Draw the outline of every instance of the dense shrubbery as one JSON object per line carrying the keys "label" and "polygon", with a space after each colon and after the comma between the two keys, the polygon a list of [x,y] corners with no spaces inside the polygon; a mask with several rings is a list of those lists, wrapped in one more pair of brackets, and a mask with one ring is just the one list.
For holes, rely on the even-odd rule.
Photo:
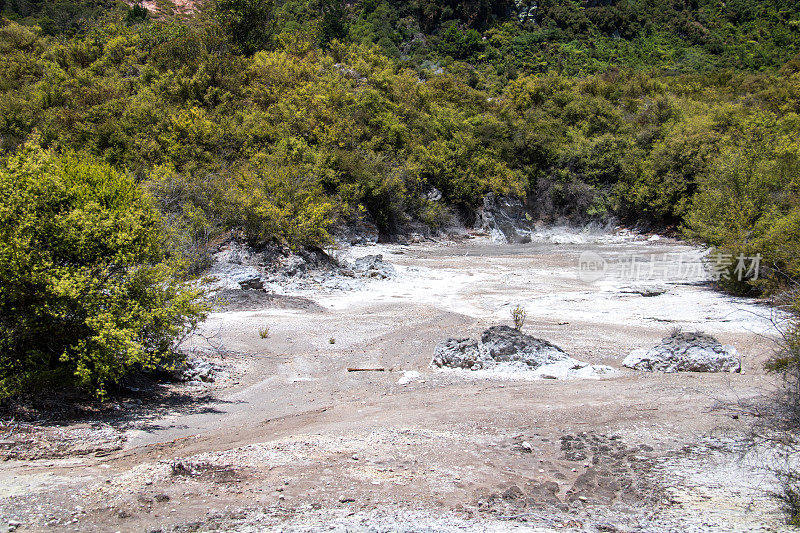
{"label": "dense shrubbery", "polygon": [[612,65],[642,68],[660,68],[686,72],[729,68],[755,70],[780,66],[800,51],[800,7],[792,0],[733,0],[722,3],[715,0],[522,0],[494,2],[449,2],[374,0],[355,3],[349,21],[350,37],[356,41],[379,44],[391,56],[416,61],[442,56],[457,60],[466,59],[480,64],[489,77],[513,78],[516,73],[545,73],[553,70],[569,74],[600,73]]}
{"label": "dense shrubbery", "polygon": [[[748,118],[747,124],[740,136],[724,146],[707,174],[700,179],[692,210],[688,213],[687,222],[691,233],[732,256],[762,254],[767,268],[761,275],[770,281],[769,289],[786,288],[794,280],[800,279],[800,140],[796,137],[800,127],[800,117],[793,114],[779,118],[760,115]],[[733,282],[727,284],[729,288],[742,290],[747,288]]]}
{"label": "dense shrubbery", "polygon": [[[732,253],[761,251],[773,272],[796,277],[793,248],[779,243],[795,233],[796,180],[791,178],[800,83],[791,62],[779,73],[752,74],[723,71],[708,75],[665,76],[638,70],[615,69],[579,79],[558,74],[521,76],[503,86],[483,69],[456,62],[443,72],[407,67],[364,45],[328,42],[324,51],[312,40],[278,31],[300,7],[326,10],[310,4],[283,4],[273,14],[281,24],[267,41],[245,43],[218,20],[219,9],[248,9],[249,3],[217,2],[192,21],[167,18],[130,26],[122,15],[68,40],[44,38],[37,30],[7,22],[0,30],[3,60],[0,64],[0,146],[11,152],[34,130],[40,131],[45,144],[57,150],[86,150],[115,167],[130,170],[156,197],[174,232],[176,249],[193,259],[195,271],[204,266],[203,243],[216,233],[238,226],[254,241],[279,238],[292,245],[325,244],[335,223],[367,214],[388,235],[413,220],[440,225],[452,209],[469,210],[488,192],[527,196],[530,208],[543,220],[584,221],[618,216],[630,223],[688,229],[690,233]],[[434,187],[443,193],[442,202],[429,201],[427,194]],[[737,172],[749,175],[743,189],[737,185]]]}
{"label": "dense shrubbery", "polygon": [[[21,155],[12,157],[35,134],[47,150],[34,180],[71,180],[68,165],[77,165],[79,176],[103,175],[131,190],[118,201],[132,201],[132,213],[156,217],[144,198],[152,195],[163,222],[170,256],[180,257],[191,275],[208,265],[207,243],[222,232],[237,228],[253,242],[280,240],[292,246],[326,244],[335,225],[369,216],[387,237],[415,223],[440,226],[455,212],[468,216],[488,192],[521,196],[540,221],[583,221],[618,218],[630,224],[671,229],[702,239],[729,255],[761,253],[769,282],[728,284],[734,290],[773,289],[800,276],[797,141],[800,83],[798,52],[800,13],[793,2],[732,0],[725,4],[621,0],[617,2],[541,1],[536,4],[473,1],[443,3],[366,0],[347,7],[334,0],[263,2],[247,0],[208,0],[194,17],[150,16],[121,2],[63,1],[68,18],[49,24],[49,3],[6,1],[0,9],[20,23],[0,18],[0,151],[10,157],[4,180],[15,179]],[[10,372],[26,380],[30,369],[77,372],[81,382],[98,389],[133,366],[157,361],[196,310],[175,286],[134,317],[121,307],[108,311],[109,327],[84,321],[85,327],[124,331],[90,345],[75,345],[66,331],[64,345],[21,349],[22,315],[5,315],[2,356],[19,361]],[[168,278],[161,247],[127,251],[125,272],[140,272],[159,287]],[[7,181],[3,209],[17,201]],[[161,328],[151,343],[141,342],[143,331]],[[107,264],[109,256],[86,257],[87,265]],[[162,303],[168,316],[148,323]],[[92,163],[76,162],[74,152],[96,158]],[[104,216],[119,216],[115,203]],[[18,293],[46,290],[32,285]]]}
{"label": "dense shrubbery", "polygon": [[184,289],[176,278],[175,269],[166,262],[160,216],[152,204],[132,180],[106,164],[95,162],[89,157],[71,154],[60,157],[29,144],[0,168],[0,396],[41,384],[61,387],[75,382],[102,396],[106,387],[133,369],[152,369],[172,359],[175,341],[195,324],[204,311],[195,301],[197,294]]}

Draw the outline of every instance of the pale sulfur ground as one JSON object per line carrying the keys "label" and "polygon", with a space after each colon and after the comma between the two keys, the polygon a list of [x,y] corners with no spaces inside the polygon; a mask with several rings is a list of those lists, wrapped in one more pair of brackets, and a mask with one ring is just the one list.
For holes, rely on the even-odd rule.
{"label": "pale sulfur ground", "polygon": [[[478,239],[464,243],[361,247],[342,251],[344,258],[381,252],[399,271],[394,279],[369,281],[360,291],[312,290],[294,294],[315,300],[323,310],[271,308],[211,315],[203,331],[213,342],[241,355],[227,358],[240,370],[238,384],[216,391],[216,399],[192,413],[174,412],[128,432],[125,449],[108,455],[37,461],[8,461],[0,464],[0,515],[32,529],[96,531],[144,531],[190,524],[199,529],[377,530],[575,530],[714,531],[776,530],[783,526],[775,504],[763,495],[772,482],[751,456],[739,456],[741,436],[748,422],[713,409],[717,401],[751,397],[772,385],[760,367],[772,348],[772,312],[757,302],[720,295],[702,283],[704,275],[694,267],[702,251],[671,241],[609,236],[600,239],[543,239],[528,245],[499,245]],[[591,379],[545,380],[529,375],[437,371],[428,367],[436,343],[448,337],[476,336],[489,325],[510,323],[510,310],[519,304],[528,311],[524,332],[555,342],[578,360],[614,367],[614,372]],[[633,349],[651,347],[673,328],[700,329],[737,348],[743,357],[743,374],[649,374],[622,369],[619,362]],[[590,282],[580,277],[579,260],[588,251],[607,262],[606,276]],[[584,459],[565,454],[562,438],[579,438],[599,448]],[[647,266],[635,276],[624,268],[631,256]],[[651,286],[668,290],[647,298],[636,292]],[[382,372],[347,372],[348,367],[383,368]],[[555,501],[541,487],[555,482]],[[257,331],[268,324],[270,337],[262,339]],[[593,483],[595,472],[611,484]],[[624,488],[630,480],[640,489]]]}

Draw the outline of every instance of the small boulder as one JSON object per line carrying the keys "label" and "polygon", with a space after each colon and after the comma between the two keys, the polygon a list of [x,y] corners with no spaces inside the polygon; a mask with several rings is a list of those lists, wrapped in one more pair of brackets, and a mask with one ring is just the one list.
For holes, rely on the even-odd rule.
{"label": "small boulder", "polygon": [[631,352],[622,362],[623,366],[639,370],[669,372],[741,372],[741,363],[738,353],[734,347],[722,344],[712,336],[698,332],[683,332],[677,331],[662,340],[661,344],[647,350],[642,349]]}
{"label": "small boulder", "polygon": [[526,366],[532,370],[541,366],[570,359],[568,354],[550,342],[527,335],[508,326],[493,326],[482,333],[480,341],[467,338],[452,338],[439,343],[435,350],[432,364],[439,367],[461,368],[473,370],[492,367],[500,363],[514,363]]}
{"label": "small boulder", "polygon": [[569,359],[568,354],[558,347],[548,341],[530,336],[508,326],[492,326],[481,334],[481,343],[491,359],[496,362],[522,362],[532,368],[537,368],[539,366]]}
{"label": "small boulder", "polygon": [[264,284],[263,280],[259,274],[255,273],[246,273],[237,277],[236,280],[242,290],[264,290]]}
{"label": "small boulder", "polygon": [[466,369],[477,369],[482,368],[484,362],[481,348],[476,340],[468,338],[450,338],[438,344],[435,349],[432,364],[438,367],[463,368]]}
{"label": "small boulder", "polygon": [[391,264],[384,261],[381,254],[375,255],[368,255],[354,260],[351,266],[352,271],[361,276],[370,278],[385,279],[392,277],[395,273],[395,269]]}
{"label": "small boulder", "polygon": [[502,373],[531,372],[533,376],[543,379],[595,378],[613,372],[613,368],[602,365],[593,365],[574,359],[557,346],[545,340],[528,335],[507,326],[495,326],[484,331],[479,340],[467,338],[451,338],[437,344],[431,365],[435,367],[473,370],[487,370],[498,371]]}
{"label": "small boulder", "polygon": [[200,384],[201,382],[212,383],[214,382],[220,369],[214,364],[199,358],[187,360],[179,370],[177,374],[178,379],[192,385]]}

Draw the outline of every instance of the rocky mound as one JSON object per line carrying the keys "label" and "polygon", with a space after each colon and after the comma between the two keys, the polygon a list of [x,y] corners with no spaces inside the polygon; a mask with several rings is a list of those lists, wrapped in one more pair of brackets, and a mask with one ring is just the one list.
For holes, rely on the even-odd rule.
{"label": "rocky mound", "polygon": [[350,266],[350,269],[356,274],[363,277],[383,279],[389,278],[395,276],[395,269],[391,264],[384,261],[381,253],[376,255],[368,255],[355,259]]}
{"label": "rocky mound", "polygon": [[530,370],[536,371],[541,377],[554,379],[562,377],[586,377],[607,372],[611,368],[590,365],[572,358],[563,350],[550,342],[523,333],[507,326],[493,326],[482,333],[480,340],[465,338],[450,338],[438,344],[435,349],[432,365],[436,367],[472,370],[482,370],[502,368],[519,371]]}
{"label": "rocky mound", "polygon": [[285,291],[312,289],[351,290],[362,287],[364,279],[386,279],[396,275],[395,268],[380,255],[369,255],[348,261],[330,255],[320,248],[308,247],[293,252],[285,246],[270,244],[257,248],[231,239],[222,245],[219,251],[214,254],[212,266],[201,279],[204,288],[224,294],[226,300],[234,301],[233,308],[250,308],[252,303],[258,304],[261,298],[253,295],[276,293]]}
{"label": "rocky mound", "polygon": [[527,209],[519,199],[507,197],[497,197],[491,193],[483,198],[483,205],[478,212],[479,224],[483,230],[489,233],[494,241],[506,243],[527,243],[531,242],[532,219]]}
{"label": "rocky mound", "polygon": [[683,332],[677,331],[662,340],[660,344],[648,350],[642,349],[631,352],[623,361],[623,366],[639,370],[669,372],[741,372],[741,366],[739,357],[735,347],[723,345],[712,336],[698,332]]}

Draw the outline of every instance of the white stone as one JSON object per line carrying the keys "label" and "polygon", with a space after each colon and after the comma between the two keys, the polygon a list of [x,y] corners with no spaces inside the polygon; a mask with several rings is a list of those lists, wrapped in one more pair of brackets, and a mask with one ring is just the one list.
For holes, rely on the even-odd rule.
{"label": "white stone", "polygon": [[733,346],[723,345],[711,336],[699,333],[685,333],[677,332],[663,339],[662,343],[650,349],[641,349],[632,351],[622,362],[623,366],[639,370],[669,372],[741,372],[741,362],[737,351]]}

